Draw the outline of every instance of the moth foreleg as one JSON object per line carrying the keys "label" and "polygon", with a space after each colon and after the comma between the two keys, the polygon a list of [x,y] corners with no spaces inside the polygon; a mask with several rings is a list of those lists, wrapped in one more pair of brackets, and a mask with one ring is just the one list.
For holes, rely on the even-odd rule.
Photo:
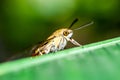
{"label": "moth foreleg", "polygon": [[69,40],[69,41],[75,45],[78,46],[83,46],[80,44],[72,38]]}
{"label": "moth foreleg", "polygon": [[66,41],[69,41],[73,44],[77,46],[83,46],[80,44],[72,38],[70,38],[64,37],[68,40]]}

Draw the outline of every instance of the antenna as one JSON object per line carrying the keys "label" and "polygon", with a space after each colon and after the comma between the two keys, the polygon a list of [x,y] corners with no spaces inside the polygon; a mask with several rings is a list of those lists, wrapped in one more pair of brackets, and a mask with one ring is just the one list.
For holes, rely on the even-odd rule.
{"label": "antenna", "polygon": [[73,30],[78,30],[89,26],[93,24],[94,22],[92,20],[91,22],[83,25],[78,28],[77,28]]}
{"label": "antenna", "polygon": [[70,29],[78,20],[77,17],[68,28]]}

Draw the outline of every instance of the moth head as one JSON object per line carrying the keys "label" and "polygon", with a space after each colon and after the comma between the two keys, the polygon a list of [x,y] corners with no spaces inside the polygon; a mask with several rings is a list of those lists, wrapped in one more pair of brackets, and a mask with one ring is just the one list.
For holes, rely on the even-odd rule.
{"label": "moth head", "polygon": [[78,20],[79,19],[75,19],[69,27],[63,30],[63,36],[68,37],[66,38],[71,38],[73,34],[73,30],[71,30],[71,28]]}
{"label": "moth head", "polygon": [[93,21],[89,23],[83,25],[78,28],[71,30],[73,29],[71,29],[74,24],[79,20],[77,19],[75,19],[70,26],[66,29],[64,29],[63,34],[65,37],[70,38],[72,37],[73,33],[74,30],[78,30],[88,26],[94,23],[93,22]]}
{"label": "moth head", "polygon": [[53,37],[54,36],[61,36],[61,35],[65,37],[70,39],[72,37],[73,33],[73,31],[81,29],[90,25],[93,24],[93,21],[89,23],[83,25],[75,29],[71,29],[74,24],[79,20],[77,19],[76,18],[68,28],[63,28],[58,30],[53,33],[54,34],[47,39],[49,39]]}
{"label": "moth head", "polygon": [[73,31],[69,29],[65,29],[63,32],[63,36],[68,37],[66,38],[71,38],[73,34]]}

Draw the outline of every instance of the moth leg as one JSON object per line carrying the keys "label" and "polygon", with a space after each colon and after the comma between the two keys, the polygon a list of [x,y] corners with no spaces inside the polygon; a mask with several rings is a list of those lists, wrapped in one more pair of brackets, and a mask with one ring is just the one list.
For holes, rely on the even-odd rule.
{"label": "moth leg", "polygon": [[48,54],[50,52],[50,48],[52,47],[48,46],[45,48],[44,49],[45,54]]}
{"label": "moth leg", "polygon": [[80,44],[72,38],[70,38],[64,37],[73,44],[77,46],[83,46]]}
{"label": "moth leg", "polygon": [[43,54],[38,47],[38,51],[40,55],[44,55]]}
{"label": "moth leg", "polygon": [[52,45],[51,43],[51,47],[50,51],[53,52],[57,52],[57,49],[55,45],[54,40]]}
{"label": "moth leg", "polygon": [[78,46],[83,46],[80,44],[72,38],[69,40],[69,41],[75,45]]}
{"label": "moth leg", "polygon": [[50,44],[46,46],[45,45],[44,52],[45,50],[45,54],[47,54],[51,51],[52,52],[55,50],[54,45],[55,44]]}
{"label": "moth leg", "polygon": [[61,38],[60,44],[59,45],[59,49],[57,50],[63,50],[67,43],[66,39],[65,38]]}

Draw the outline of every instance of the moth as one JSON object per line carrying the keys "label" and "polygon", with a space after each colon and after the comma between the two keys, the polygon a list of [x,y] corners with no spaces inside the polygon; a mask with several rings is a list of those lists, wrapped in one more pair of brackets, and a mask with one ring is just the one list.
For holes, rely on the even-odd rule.
{"label": "moth", "polygon": [[80,44],[72,38],[73,32],[74,30],[78,30],[85,27],[90,25],[93,24],[93,21],[87,24],[83,25],[76,29],[72,30],[71,27],[79,20],[77,19],[76,18],[68,28],[64,28],[56,30],[57,31],[53,32],[53,34],[49,36],[46,40],[41,43],[38,44],[33,47],[31,51],[32,51],[32,56],[42,55],[45,54],[49,54],[51,52],[56,52],[60,50],[64,49],[67,44],[68,41],[75,45],[76,46],[81,46],[81,44]]}

